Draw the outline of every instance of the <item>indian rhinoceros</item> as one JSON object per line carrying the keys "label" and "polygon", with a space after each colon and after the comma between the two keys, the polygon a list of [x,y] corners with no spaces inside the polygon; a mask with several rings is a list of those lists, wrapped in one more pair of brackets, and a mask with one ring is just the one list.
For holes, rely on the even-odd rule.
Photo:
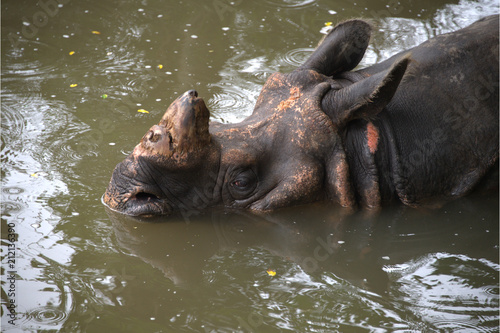
{"label": "indian rhinoceros", "polygon": [[364,55],[370,39],[372,26],[363,20],[349,20],[339,24],[329,32],[305,63],[290,73],[274,73],[267,80],[259,96],[252,114],[240,123],[226,124],[209,121],[210,114],[203,100],[194,89],[186,92],[170,105],[158,125],[151,127],[130,155],[115,168],[103,200],[112,209],[131,215],[162,215],[198,212],[214,207],[268,211],[288,206],[321,201],[337,203],[344,207],[376,208],[397,200],[409,206],[436,206],[480,188],[498,188],[499,122],[499,32],[498,15],[482,19],[463,29],[438,36],[375,65],[354,71]]}

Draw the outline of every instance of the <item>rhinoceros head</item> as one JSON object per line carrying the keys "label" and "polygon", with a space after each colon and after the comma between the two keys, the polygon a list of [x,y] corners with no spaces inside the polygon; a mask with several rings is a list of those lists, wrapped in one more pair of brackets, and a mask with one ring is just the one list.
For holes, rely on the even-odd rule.
{"label": "rhinoceros head", "polygon": [[356,202],[351,186],[342,138],[347,124],[354,119],[374,116],[391,100],[406,69],[407,59],[403,59],[386,71],[355,83],[344,83],[336,78],[353,69],[362,58],[369,41],[371,28],[364,21],[352,20],[338,25],[327,36],[304,64],[289,74],[275,73],[270,76],[262,89],[253,113],[242,122],[234,124],[209,123],[209,112],[202,100],[194,90],[186,92],[171,104],[159,123],[150,129],[128,157],[116,166],[103,201],[113,209],[132,215],[164,215],[176,212],[184,213],[197,212],[212,206],[267,211],[282,207],[328,199],[345,206],[354,206]]}

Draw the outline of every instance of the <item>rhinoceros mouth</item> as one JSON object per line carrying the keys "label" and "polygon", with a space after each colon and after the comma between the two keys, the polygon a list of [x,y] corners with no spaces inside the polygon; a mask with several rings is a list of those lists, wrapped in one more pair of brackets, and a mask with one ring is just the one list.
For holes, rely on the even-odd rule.
{"label": "rhinoceros mouth", "polygon": [[139,190],[128,199],[122,212],[128,215],[137,216],[143,216],[170,215],[172,211],[172,207],[170,205],[167,201],[156,194],[152,192],[141,190]]}
{"label": "rhinoceros mouth", "polygon": [[114,211],[125,215],[146,217],[150,216],[169,215],[171,214],[173,210],[171,205],[166,200],[153,191],[149,191],[142,189],[133,192],[133,194],[118,196],[122,198],[116,202],[110,201],[106,193],[103,195],[102,202],[110,209]]}
{"label": "rhinoceros mouth", "polygon": [[158,200],[160,200],[160,198],[156,195],[155,194],[141,191],[141,192],[136,193],[134,197],[132,198],[134,199],[138,202],[150,202]]}

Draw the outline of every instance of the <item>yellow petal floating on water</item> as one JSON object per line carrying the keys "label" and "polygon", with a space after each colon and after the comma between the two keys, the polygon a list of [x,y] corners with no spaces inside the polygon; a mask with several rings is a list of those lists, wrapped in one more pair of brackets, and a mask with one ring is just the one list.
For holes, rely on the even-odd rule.
{"label": "yellow petal floating on water", "polygon": [[75,51],[71,51],[70,50],[69,55],[71,55],[75,54]]}
{"label": "yellow petal floating on water", "polygon": [[92,31],[92,34],[96,34],[97,35],[102,34],[98,31]]}
{"label": "yellow petal floating on water", "polygon": [[161,65],[160,63],[157,67],[160,69],[164,68],[163,67],[162,63]]}
{"label": "yellow petal floating on water", "polygon": [[107,94],[103,94],[101,97],[104,99],[105,99],[109,96]]}
{"label": "yellow petal floating on water", "polygon": [[276,275],[276,271],[272,269],[269,269],[266,271],[268,275],[272,277]]}
{"label": "yellow petal floating on water", "polygon": [[149,111],[142,109],[140,109],[136,112],[145,113],[149,113]]}
{"label": "yellow petal floating on water", "polygon": [[70,84],[70,88],[71,86],[72,88],[77,86],[79,84]]}
{"label": "yellow petal floating on water", "polygon": [[331,22],[325,22],[325,26],[332,26],[333,23]]}

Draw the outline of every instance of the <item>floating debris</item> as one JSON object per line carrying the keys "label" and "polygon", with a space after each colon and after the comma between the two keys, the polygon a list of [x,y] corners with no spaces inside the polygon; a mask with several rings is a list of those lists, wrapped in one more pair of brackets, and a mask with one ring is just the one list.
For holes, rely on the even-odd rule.
{"label": "floating debris", "polygon": [[276,271],[272,269],[269,269],[266,271],[269,276],[274,277],[276,275]]}

